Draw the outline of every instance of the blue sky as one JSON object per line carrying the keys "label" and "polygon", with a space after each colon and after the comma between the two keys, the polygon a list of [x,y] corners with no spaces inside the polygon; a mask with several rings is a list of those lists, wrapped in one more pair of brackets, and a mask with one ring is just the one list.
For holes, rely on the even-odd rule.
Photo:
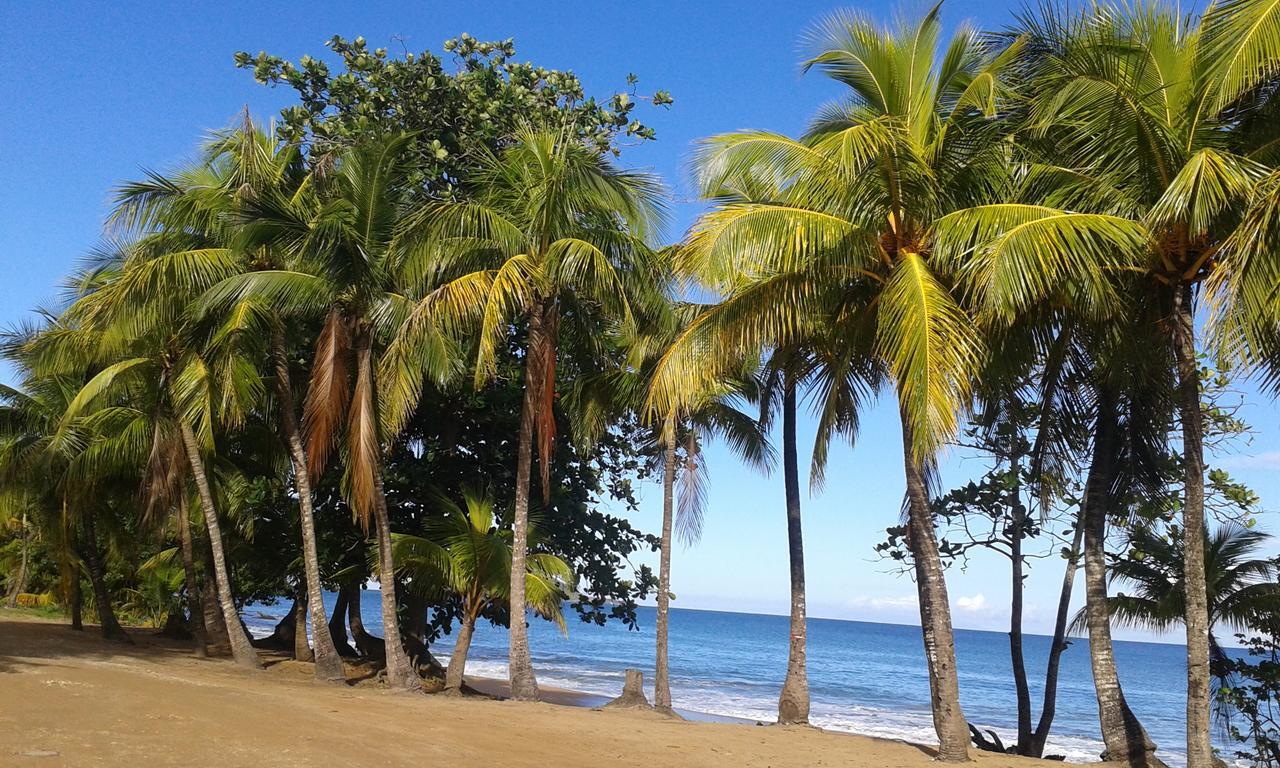
{"label": "blue sky", "polygon": [[[366,37],[372,45],[420,52],[465,31],[481,39],[515,38],[520,59],[579,73],[591,93],[606,96],[621,88],[630,71],[640,76],[640,90],[667,89],[676,97],[674,108],[644,113],[659,141],[627,149],[622,162],[660,173],[673,188],[675,217],[669,237],[678,237],[699,210],[686,182],[691,143],[700,137],[746,127],[797,133],[821,104],[839,93],[830,83],[800,73],[798,40],[814,21],[842,6],[837,3],[796,0],[787,3],[731,1],[539,4],[527,2],[340,3],[280,1],[167,5],[132,3],[0,3],[0,309],[0,324],[17,323],[32,306],[57,299],[59,281],[98,240],[112,185],[150,168],[166,169],[188,158],[206,131],[228,125],[246,104],[259,119],[268,119],[289,100],[289,92],[267,89],[231,63],[235,50],[267,51],[293,59],[324,54],[324,41],[334,34]],[[894,409],[881,402],[866,416],[858,445],[834,452],[824,494],[804,501],[810,611],[815,616],[915,623],[914,585],[876,559],[872,547],[897,519],[903,485],[900,438]],[[788,604],[781,480],[757,476],[714,445],[710,451],[712,492],[702,544],[675,551],[673,588],[682,606],[782,613]],[[1006,620],[1009,588],[1005,561],[981,556],[949,578],[955,621],[960,627],[1000,629]],[[1247,386],[1247,416],[1258,431],[1253,444],[1221,462],[1260,492],[1266,504],[1280,499],[1280,410]],[[1027,626],[1033,632],[1050,628],[1061,574],[1060,560],[1035,566],[1029,583]],[[953,0],[942,7],[948,29],[965,20],[990,28],[1008,23],[1014,3]],[[979,462],[952,454],[943,462],[943,484],[950,488],[982,470]],[[635,524],[656,531],[661,502],[657,489],[647,489]],[[887,20],[898,6],[874,1],[857,7]],[[801,429],[802,444],[813,436],[808,422]],[[1280,530],[1267,516],[1262,525]]]}

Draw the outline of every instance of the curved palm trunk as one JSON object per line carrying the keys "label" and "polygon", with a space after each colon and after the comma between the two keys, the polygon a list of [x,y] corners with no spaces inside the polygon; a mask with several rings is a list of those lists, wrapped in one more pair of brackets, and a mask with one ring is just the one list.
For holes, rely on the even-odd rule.
{"label": "curved palm trunk", "polygon": [[938,759],[942,761],[959,762],[968,760],[969,730],[960,702],[953,633],[947,592],[922,464],[914,455],[912,430],[906,411],[901,410],[907,492],[909,543],[915,570],[924,647],[928,664],[934,726],[939,740]]}
{"label": "curved palm trunk", "polygon": [[663,503],[659,581],[657,594],[656,647],[654,701],[655,708],[669,710],[672,706],[669,675],[668,636],[669,624],[670,578],[673,518],[674,512],[674,488],[676,461],[675,418],[668,418],[665,425],[667,434],[664,440]]}
{"label": "curved palm trunk", "polygon": [[807,680],[806,652],[807,630],[805,579],[796,429],[797,407],[795,384],[788,375],[783,396],[783,457],[790,574],[790,632],[787,672],[778,702],[778,723],[783,724],[807,724],[810,710],[810,698]]}
{"label": "curved palm trunk", "polygon": [[534,422],[542,405],[544,380],[547,369],[548,342],[544,324],[544,306],[538,303],[530,311],[529,341],[527,346],[525,388],[520,422],[511,556],[509,650],[509,680],[511,697],[518,700],[538,700],[539,694],[530,654],[526,620],[525,580]]}
{"label": "curved palm trunk", "polygon": [[195,566],[195,552],[190,526],[186,495],[180,493],[177,514],[177,526],[186,587],[186,599],[195,654],[199,658],[207,658],[207,641],[199,586]]}
{"label": "curved palm trunk", "polygon": [[190,426],[183,421],[181,431],[184,445],[201,502],[212,553],[214,578],[221,615],[226,627],[233,657],[239,665],[257,669],[262,667],[260,660],[250,641],[237,612],[232,596],[216,508],[197,440]]}
{"label": "curved palm trunk", "polygon": [[[385,670],[388,684],[395,688],[407,690],[420,690],[419,678],[404,648],[398,614],[393,553],[390,535],[390,525],[381,467],[381,456],[376,456],[370,463],[373,488],[373,513],[375,524],[375,535],[378,552],[378,573],[385,646]],[[356,347],[357,361],[357,381],[354,406],[368,414],[376,414],[371,341],[368,333],[357,333]]]}
{"label": "curved palm trunk", "polygon": [[463,686],[466,662],[476,623],[476,616],[468,609],[461,624],[455,646],[446,671],[445,688],[446,692],[455,693],[460,693]]}
{"label": "curved palm trunk", "polygon": [[132,644],[132,641],[120,625],[112,607],[110,593],[105,584],[105,567],[99,547],[96,529],[96,514],[90,506],[83,515],[84,537],[84,555],[103,637],[112,640]]}
{"label": "curved palm trunk", "polygon": [[1174,304],[1174,343],[1178,377],[1178,392],[1185,476],[1183,522],[1186,645],[1187,649],[1187,694],[1186,723],[1188,768],[1210,768],[1214,763],[1210,735],[1211,700],[1210,695],[1210,634],[1204,555],[1204,483],[1203,426],[1200,397],[1199,365],[1196,359],[1192,287],[1186,284],[1176,293]]}
{"label": "curved palm trunk", "polygon": [[348,642],[346,626],[350,587],[346,585],[340,585],[333,613],[329,620],[328,629],[340,656],[351,657],[359,656],[357,652]]}
{"label": "curved palm trunk", "polygon": [[1034,757],[1042,757],[1056,712],[1056,694],[1061,656],[1067,647],[1066,638],[1069,619],[1069,612],[1075,576],[1078,569],[1084,532],[1081,521],[1077,520],[1072,545],[1065,569],[1056,617],[1053,637],[1046,668],[1044,695],[1041,715],[1025,754]]}
{"label": "curved palm trunk", "polygon": [[407,690],[420,690],[420,683],[403,645],[399,623],[389,518],[387,511],[380,471],[375,480],[377,498],[374,509],[376,534],[379,557],[380,606],[383,621],[387,680],[391,686]]}
{"label": "curved palm trunk", "polygon": [[1135,768],[1162,765],[1154,755],[1155,746],[1125,700],[1116,671],[1110,629],[1107,596],[1105,550],[1107,516],[1119,454],[1116,405],[1109,392],[1099,394],[1098,413],[1093,452],[1083,500],[1084,549],[1087,626],[1090,646],[1090,657],[1105,749],[1101,759],[1126,762]]}
{"label": "curved palm trunk", "polygon": [[362,618],[362,588],[359,583],[349,586],[349,599],[347,605],[347,623],[350,628],[353,642],[356,648],[357,655],[366,658],[375,658],[381,654],[377,649],[377,638],[368,633],[365,629]]}
{"label": "curved palm trunk", "polygon": [[305,582],[309,611],[312,617],[312,639],[315,678],[330,682],[345,682],[345,673],[340,655],[332,637],[326,616],[319,569],[309,469],[298,425],[283,334],[277,326],[272,333],[272,350],[276,373],[276,380],[283,426],[299,502],[299,518],[302,535]]}

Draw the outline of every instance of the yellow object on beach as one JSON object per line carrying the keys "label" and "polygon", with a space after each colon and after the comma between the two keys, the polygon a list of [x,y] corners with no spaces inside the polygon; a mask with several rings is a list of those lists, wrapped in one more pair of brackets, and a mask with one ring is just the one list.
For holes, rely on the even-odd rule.
{"label": "yellow object on beach", "polygon": [[51,594],[47,593],[41,594],[21,593],[16,596],[16,603],[18,607],[35,608],[47,607],[53,604],[53,598]]}

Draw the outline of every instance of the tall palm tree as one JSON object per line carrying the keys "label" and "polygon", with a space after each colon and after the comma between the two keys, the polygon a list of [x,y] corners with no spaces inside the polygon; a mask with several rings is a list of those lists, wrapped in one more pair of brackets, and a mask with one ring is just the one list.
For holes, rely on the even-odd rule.
{"label": "tall palm tree", "polygon": [[[276,201],[307,193],[309,183],[298,147],[281,143],[273,133],[258,130],[247,118],[241,128],[215,135],[196,166],[169,177],[157,175],[125,186],[119,193],[116,217],[136,226],[169,228],[201,233],[211,247],[223,250],[241,263],[241,272],[285,267],[286,255],[272,242],[273,229],[253,227],[253,206],[264,198]],[[292,469],[292,478],[297,494],[308,607],[311,617],[315,677],[325,681],[345,681],[342,663],[329,630],[323,600],[318,561],[310,473],[298,423],[283,319],[272,307],[244,303],[225,308],[220,335],[234,338],[234,343],[253,347],[265,342],[274,380],[279,418]]]}
{"label": "tall palm tree", "polygon": [[765,132],[743,132],[712,138],[698,152],[703,193],[718,198],[727,187],[746,191],[749,201],[729,198],[699,220],[681,254],[681,272],[721,291],[725,301],[690,326],[669,352],[653,399],[678,404],[680,386],[714,373],[707,350],[723,358],[745,349],[783,348],[803,340],[806,329],[835,328],[831,337],[851,339],[841,353],[866,348],[894,386],[902,427],[908,518],[940,759],[967,760],[969,733],[960,705],[949,607],[926,486],[936,450],[954,433],[985,351],[978,329],[950,287],[950,276],[933,254],[932,224],[939,216],[982,202],[1005,181],[1006,154],[995,117],[1004,102],[1000,76],[1017,51],[997,55],[975,31],[962,28],[942,51],[936,7],[920,19],[886,30],[859,14],[836,15],[815,29],[809,42],[816,52],[808,63],[848,87],[847,101],[823,114],[803,141]]}
{"label": "tall palm tree", "polygon": [[[1273,3],[1237,2],[1215,7],[1201,19],[1181,18],[1174,10],[1154,4],[1093,6],[1077,13],[1050,6],[1022,22],[1027,31],[1029,95],[1024,144],[1033,151],[1023,187],[1008,201],[958,213],[941,223],[942,241],[954,241],[953,254],[964,254],[973,288],[996,313],[1012,313],[1050,291],[1124,255],[1124,268],[1140,273],[1139,290],[1157,295],[1164,308],[1164,341],[1177,376],[1177,403],[1185,461],[1183,524],[1186,530],[1187,646],[1188,651],[1187,748],[1191,768],[1211,766],[1208,613],[1200,538],[1204,529],[1204,457],[1195,323],[1197,298],[1206,284],[1220,306],[1259,289],[1242,286],[1231,259],[1220,259],[1243,202],[1252,196],[1274,154],[1273,130],[1250,116],[1265,108],[1274,90],[1267,85],[1280,69],[1280,12]],[[1234,261],[1249,260],[1252,249],[1247,248]]]}
{"label": "tall palm tree", "polygon": [[[401,640],[390,523],[382,477],[382,450],[415,405],[425,381],[445,382],[457,372],[456,351],[433,318],[447,314],[451,299],[459,318],[483,296],[465,280],[449,292],[422,292],[436,272],[424,249],[400,248],[402,231],[423,207],[409,134],[372,137],[333,157],[321,158],[306,189],[290,194],[265,194],[255,197],[246,216],[255,242],[266,244],[282,261],[267,269],[240,272],[210,290],[203,299],[205,307],[270,306],[282,317],[321,322],[302,418],[306,465],[313,480],[323,472],[341,435],[345,469],[342,487],[358,519],[367,531],[371,523],[377,545],[382,617],[386,635],[386,674],[391,686],[415,691],[420,685]],[[432,323],[418,322],[411,340],[397,335],[411,310],[429,306]]]}
{"label": "tall palm tree", "polygon": [[[654,705],[669,712],[672,708],[668,644],[671,591],[671,558],[676,532],[687,545],[701,539],[707,491],[704,443],[708,438],[721,438],[730,448],[752,466],[767,472],[776,459],[763,424],[735,408],[735,400],[760,401],[760,388],[751,365],[745,362],[679,413],[647,414],[651,427],[640,453],[650,458],[648,469],[661,477],[663,506],[660,540],[659,572],[656,599]],[[601,375],[579,380],[570,393],[579,439],[594,440],[622,413],[644,413],[645,389],[650,384],[655,362],[683,326],[704,309],[699,305],[673,301],[666,309],[647,319],[645,327],[626,340],[626,363]],[[673,251],[663,251],[664,263]]]}
{"label": "tall palm tree", "polygon": [[[219,428],[236,424],[259,394],[260,385],[250,368],[234,355],[215,360],[200,355],[202,336],[187,310],[198,295],[234,268],[224,254],[206,249],[187,234],[153,233],[113,253],[89,271],[87,287],[63,315],[64,329],[36,343],[51,360],[80,360],[90,349],[99,368],[69,402],[64,421],[99,411],[111,415],[119,404],[142,403],[129,418],[151,426],[144,443],[157,471],[165,472],[164,463],[180,455],[187,463],[201,504],[213,557],[214,582],[223,619],[229,631],[233,656],[242,665],[257,668],[261,666],[240,621],[231,590],[213,481],[208,468]],[[125,442],[120,448],[132,455],[138,446]],[[152,492],[166,487],[165,483],[146,483]],[[184,291],[171,276],[181,273]],[[175,239],[191,244],[185,249],[176,247]]]}
{"label": "tall palm tree", "polygon": [[[396,353],[407,357],[450,304],[460,308],[472,305],[478,291],[482,310],[475,378],[478,385],[493,375],[497,356],[510,337],[513,322],[528,330],[520,344],[525,362],[525,393],[521,414],[514,510],[510,599],[509,670],[512,697],[524,700],[537,699],[538,692],[529,652],[525,613],[524,578],[533,451],[536,441],[544,498],[550,495],[550,461],[556,436],[554,413],[557,363],[565,340],[577,341],[580,356],[590,359],[601,356],[600,338],[613,328],[633,325],[635,316],[663,299],[664,285],[645,240],[662,218],[661,188],[654,176],[617,169],[600,149],[582,143],[571,131],[550,127],[532,127],[520,130],[500,152],[483,155],[469,179],[471,196],[464,201],[444,201],[428,206],[406,232],[405,242],[420,245],[406,250],[422,253],[421,273],[463,275],[437,289],[415,307],[404,321]],[[399,400],[408,406],[417,396],[407,390]]]}
{"label": "tall palm tree", "polygon": [[[492,606],[506,606],[510,583],[512,532],[499,528],[492,494],[472,487],[462,489],[463,505],[443,497],[437,500],[445,513],[442,519],[433,521],[426,537],[398,534],[393,539],[398,571],[410,578],[409,588],[432,592],[450,592],[460,597],[462,613],[455,647],[446,670],[445,688],[447,692],[462,692],[466,661],[477,621]],[[526,558],[525,592],[529,605],[535,613],[556,623],[563,633],[567,630],[561,606],[574,587],[573,571],[563,559],[546,552],[539,552],[536,526],[530,526],[531,551]]]}

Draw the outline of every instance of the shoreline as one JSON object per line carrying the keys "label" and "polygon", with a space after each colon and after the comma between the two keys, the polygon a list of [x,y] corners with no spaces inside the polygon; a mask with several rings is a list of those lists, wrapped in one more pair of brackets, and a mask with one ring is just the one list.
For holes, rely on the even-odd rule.
{"label": "shoreline", "polygon": [[[539,684],[540,703],[547,703],[562,706],[595,709],[602,707],[613,699],[608,696],[564,687]],[[737,717],[675,707],[674,712],[687,722],[708,723],[722,723],[760,726],[775,725],[748,718]],[[484,677],[467,675],[466,684],[476,690],[487,695],[505,699],[509,697],[509,684],[507,680],[491,677]]]}
{"label": "shoreline", "polygon": [[[390,692],[369,681],[333,686],[314,682],[308,665],[265,654],[265,671],[244,670],[225,660],[195,660],[187,644],[160,638],[152,630],[130,630],[136,644],[128,646],[103,641],[88,624],[81,634],[63,624],[0,612],[0,676],[6,689],[0,704],[0,753],[20,764],[83,766],[150,765],[302,766],[340,759],[350,765],[417,765],[440,759],[451,765],[500,765],[632,766],[675,765],[713,768],[841,765],[853,768],[924,768],[934,762],[929,748],[900,741],[806,728],[751,725],[747,723],[683,721],[651,712],[590,709],[591,695],[548,688],[547,692],[570,703],[496,701],[482,697],[413,696]],[[1029,768],[1044,762],[975,751],[975,763],[982,768]]]}

